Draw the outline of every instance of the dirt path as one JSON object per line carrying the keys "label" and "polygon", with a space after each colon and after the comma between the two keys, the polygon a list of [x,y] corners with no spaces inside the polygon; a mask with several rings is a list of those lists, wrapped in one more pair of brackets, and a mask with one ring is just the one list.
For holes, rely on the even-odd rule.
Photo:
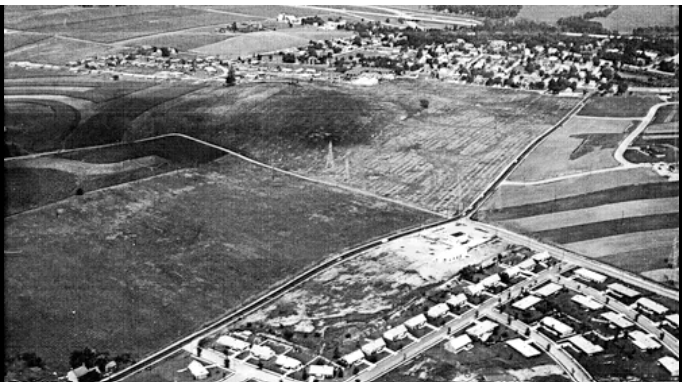
{"label": "dirt path", "polygon": [[38,158],[34,159],[29,162],[15,162],[5,163],[5,167],[21,167],[47,169],[54,169],[74,174],[78,176],[82,176],[105,175],[145,168],[153,167],[168,162],[158,156],[148,156],[145,157],[122,161],[121,162],[104,164],[94,164],[73,160],[57,158]]}

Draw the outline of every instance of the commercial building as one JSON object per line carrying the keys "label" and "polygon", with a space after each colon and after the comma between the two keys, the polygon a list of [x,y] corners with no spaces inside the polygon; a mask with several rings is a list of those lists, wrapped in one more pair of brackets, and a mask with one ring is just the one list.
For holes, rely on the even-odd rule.
{"label": "commercial building", "polygon": [[555,335],[560,338],[564,338],[574,334],[574,329],[568,325],[558,320],[553,317],[544,317],[540,322],[542,327]]}
{"label": "commercial building", "polygon": [[572,301],[580,305],[589,310],[595,311],[604,308],[604,305],[598,302],[591,297],[589,296],[581,295],[577,295],[572,298]]}
{"label": "commercial building", "polygon": [[579,278],[590,282],[599,283],[603,283],[607,281],[607,277],[603,275],[593,271],[584,268],[580,268],[573,273]]}
{"label": "commercial building", "polygon": [[630,299],[639,297],[640,296],[639,292],[619,283],[615,283],[607,286],[607,292],[617,298],[621,299],[626,298]]}
{"label": "commercial building", "polygon": [[520,353],[526,358],[532,358],[541,355],[541,353],[538,349],[533,346],[533,342],[529,340],[524,340],[520,338],[516,338],[508,341],[506,343],[515,350]]}
{"label": "commercial building", "polygon": [[635,309],[646,314],[657,315],[663,315],[669,312],[668,308],[648,298],[641,298],[636,301],[633,307]]}

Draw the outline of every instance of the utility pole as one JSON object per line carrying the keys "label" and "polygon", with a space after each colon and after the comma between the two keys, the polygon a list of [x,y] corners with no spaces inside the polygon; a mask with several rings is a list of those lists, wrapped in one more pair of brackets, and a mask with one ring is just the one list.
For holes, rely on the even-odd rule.
{"label": "utility pole", "polygon": [[345,160],[345,181],[350,181],[350,176],[351,178],[350,171],[350,163],[348,155],[346,155]]}
{"label": "utility pole", "polygon": [[334,169],[334,159],[333,148],[333,144],[331,140],[329,140],[328,149],[327,161],[326,165],[326,169]]}

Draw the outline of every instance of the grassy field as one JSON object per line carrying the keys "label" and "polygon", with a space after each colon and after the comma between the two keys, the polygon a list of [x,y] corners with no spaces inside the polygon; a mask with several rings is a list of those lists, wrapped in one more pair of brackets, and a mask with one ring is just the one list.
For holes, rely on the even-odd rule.
{"label": "grassy field", "polygon": [[672,27],[679,25],[679,5],[669,6],[671,5],[621,5],[618,9],[611,14],[606,18],[597,18],[593,21],[601,22],[606,29],[617,30],[622,33],[631,33],[634,28],[643,27],[665,26]]}
{"label": "grassy field", "polygon": [[638,125],[637,121],[621,120],[610,120],[579,118],[572,118],[543,141],[514,171],[509,177],[509,181],[522,181],[527,182],[544,180],[556,177],[618,166],[618,162],[613,158],[613,153],[623,139]]}
{"label": "grassy field", "polygon": [[44,40],[50,37],[49,35],[41,34],[11,33],[13,34],[4,34],[4,52],[6,52],[28,45]]}
{"label": "grassy field", "polygon": [[516,18],[521,19],[526,19],[541,22],[545,22],[551,24],[555,24],[558,19],[562,17],[576,16],[580,16],[588,12],[595,12],[606,8],[606,6],[592,5],[524,5]]}
{"label": "grassy field", "polygon": [[5,134],[5,140],[16,144],[30,152],[48,151],[57,148],[59,144],[80,122],[80,113],[74,108],[59,102],[44,100],[10,101],[5,101],[5,126],[7,130]]}
{"label": "grassy field", "polygon": [[174,47],[182,52],[192,50],[196,48],[221,42],[234,37],[234,35],[226,34],[220,34],[209,31],[202,31],[200,32],[187,32],[170,34],[157,36],[145,37],[126,43],[126,45],[131,45],[138,46],[147,45],[164,47]]}
{"label": "grassy field", "polygon": [[16,218],[5,219],[5,249],[21,254],[6,259],[5,309],[7,334],[5,347],[9,353],[35,351],[51,366],[64,370],[70,351],[88,346],[115,354],[129,351],[136,359],[235,307],[279,281],[336,251],[382,234],[432,219],[428,215],[276,174],[264,169],[227,158],[215,164],[103,192],[87,194],[60,206],[62,213],[58,215],[53,207]]}
{"label": "grassy field", "polygon": [[[255,158],[308,175],[346,184],[446,213],[456,207],[457,196],[461,194],[465,203],[469,203],[528,141],[548,128],[559,119],[575,104],[575,100],[546,97],[531,93],[429,82],[405,82],[384,83],[374,88],[333,87],[314,85],[295,87],[284,85],[258,85],[234,89],[207,88],[154,109],[139,118],[134,125],[135,137],[149,136],[155,128],[159,132],[180,131],[242,151]],[[326,168],[327,148],[325,144],[310,145],[300,138],[331,122],[340,129],[356,131],[348,141],[334,145],[335,168]],[[419,105],[421,99],[429,99],[430,107],[424,111]],[[344,159],[348,158],[350,179],[346,179]]]}
{"label": "grassy field", "polygon": [[[43,40],[39,44],[14,52],[5,55],[5,61],[28,61],[36,63],[40,63],[60,65],[65,65],[74,60],[86,57],[117,53],[117,49],[109,46],[83,41],[70,40],[56,37]],[[43,72],[41,69],[33,72]]]}
{"label": "grassy field", "polygon": [[578,115],[582,116],[601,117],[626,118],[641,118],[645,116],[653,106],[661,102],[660,98],[649,95],[636,95],[634,96],[606,97],[599,97],[593,98],[588,102],[586,106],[581,109]]}
{"label": "grassy field", "polygon": [[[611,236],[603,238],[571,243],[566,246],[569,248],[574,249],[591,256],[596,257],[615,255],[623,253],[642,250],[658,246],[663,246],[670,249],[675,238],[679,233],[679,229],[667,229],[669,230],[649,231],[624,235]],[[646,256],[641,260],[646,261]]]}
{"label": "grassy field", "polygon": [[304,7],[281,5],[209,5],[205,6],[197,6],[204,9],[210,9],[238,13],[263,18],[276,18],[280,13],[292,14],[298,17],[317,16],[327,16],[324,14],[333,14],[336,16],[341,16],[343,15],[329,11],[323,11]]}

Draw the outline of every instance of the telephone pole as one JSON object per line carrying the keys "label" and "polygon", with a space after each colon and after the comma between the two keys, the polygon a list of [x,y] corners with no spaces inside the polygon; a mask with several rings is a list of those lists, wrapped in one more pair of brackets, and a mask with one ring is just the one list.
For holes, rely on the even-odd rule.
{"label": "telephone pole", "polygon": [[330,139],[328,146],[328,153],[327,158],[326,169],[334,169],[334,163],[333,144],[331,140]]}

